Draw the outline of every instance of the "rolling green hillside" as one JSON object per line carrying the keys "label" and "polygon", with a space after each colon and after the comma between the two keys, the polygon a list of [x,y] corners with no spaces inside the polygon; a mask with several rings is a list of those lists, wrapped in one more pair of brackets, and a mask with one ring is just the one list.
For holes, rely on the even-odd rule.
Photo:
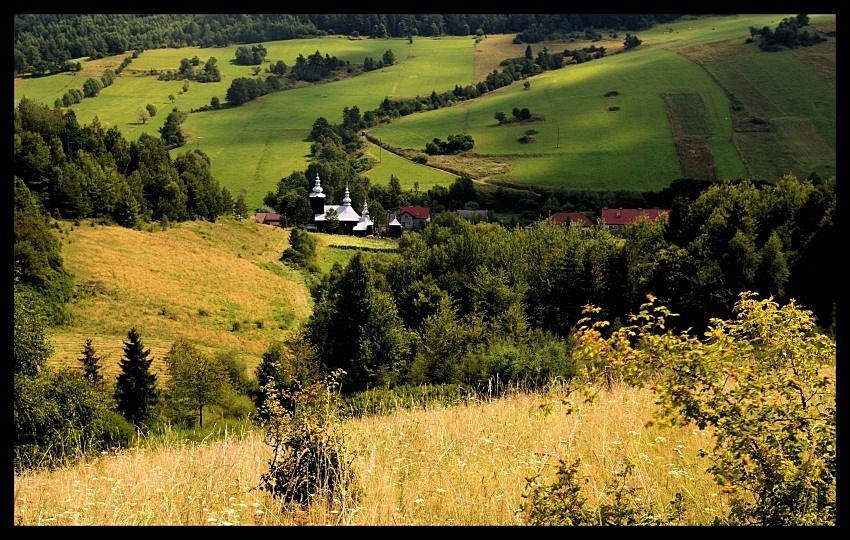
{"label": "rolling green hillside", "polygon": [[[789,172],[805,178],[813,171],[824,178],[835,174],[835,37],[817,46],[768,54],[745,42],[751,27],[775,26],[786,15],[762,14],[688,18],[640,33],[641,46],[621,54],[623,36],[607,37],[600,43],[610,53],[603,58],[530,77],[528,90],[519,82],[452,107],[416,114],[371,129],[369,133],[391,148],[421,150],[428,141],[461,132],[473,136],[476,156],[491,157],[499,166],[482,170],[455,159],[453,169],[467,172],[477,179],[529,185],[599,189],[660,189],[680,177],[752,178],[771,181]],[[481,40],[454,37],[376,40],[335,37],[265,43],[268,59],[293,65],[296,57],[319,51],[360,65],[366,57],[379,58],[388,49],[393,50],[397,65],[328,83],[285,90],[236,108],[192,114],[182,126],[189,143],[173,152],[173,156],[197,148],[211,156],[213,175],[235,195],[245,193],[249,206],[256,208],[281,177],[305,169],[309,161],[309,130],[318,116],[340,123],[343,108],[357,106],[363,112],[376,108],[384,98],[423,96],[474,83],[496,68],[500,59],[523,56],[526,45],[511,43],[511,36],[488,36]],[[105,125],[116,125],[133,141],[143,132],[155,134],[172,106],[184,111],[207,105],[214,95],[223,100],[233,78],[253,76],[251,67],[234,65],[235,47],[146,50],[100,95],[73,106],[81,123],[97,118]],[[386,149],[370,148],[376,167],[366,173],[374,184],[385,184],[394,173],[406,188],[449,185],[457,175],[391,157]],[[122,57],[86,62],[82,72],[31,79],[15,78],[15,103],[24,95],[50,105],[70,87],[121,63]],[[192,84],[184,94],[181,81],[158,81],[149,70],[176,70],[181,59],[196,56],[203,61],[216,56],[224,79],[219,83]],[[528,108],[544,120],[531,124],[499,126],[493,115],[500,110],[509,115],[514,107]],[[554,52],[590,45],[588,41],[533,44],[534,53],[545,47]],[[810,15],[811,22],[822,32],[836,29],[834,15]],[[151,102],[160,113],[146,125],[139,122],[138,110]],[[533,128],[533,143],[520,143],[517,139]]]}

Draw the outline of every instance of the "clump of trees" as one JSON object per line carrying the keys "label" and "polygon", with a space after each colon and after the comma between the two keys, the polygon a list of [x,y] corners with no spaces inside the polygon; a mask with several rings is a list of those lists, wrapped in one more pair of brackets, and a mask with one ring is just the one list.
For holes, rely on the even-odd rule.
{"label": "clump of trees", "polygon": [[363,67],[364,71],[371,71],[381,69],[386,66],[391,66],[396,63],[395,56],[391,49],[388,49],[380,59],[376,60],[371,57],[366,57],[364,60]]}
{"label": "clump of trees", "polygon": [[196,56],[191,59],[183,58],[180,63],[179,67],[176,71],[170,70],[163,71],[158,74],[158,80],[168,81],[173,80],[190,80],[202,83],[207,82],[217,82],[221,81],[221,73],[215,57],[210,57],[203,67],[199,69],[200,59]]}
{"label": "clump of trees", "polygon": [[280,260],[286,262],[290,262],[311,272],[315,273],[319,273],[319,268],[316,262],[316,249],[317,239],[308,233],[306,229],[303,225],[298,225],[290,231],[289,239],[290,247],[284,250],[281,256]]}
{"label": "clump of trees", "polygon": [[494,112],[494,118],[498,121],[500,125],[516,122],[541,121],[545,118],[540,114],[534,114],[527,108],[521,108],[516,107],[512,109],[512,117],[507,117],[505,113],[501,111]]}
{"label": "clump of trees", "polygon": [[454,134],[448,136],[446,141],[436,138],[426,144],[424,150],[429,155],[446,155],[455,154],[471,150],[474,146],[474,141],[470,135],[466,134]]}
{"label": "clump of trees", "polygon": [[633,49],[639,46],[643,41],[637,36],[627,32],[624,41],[624,49],[628,50]]}
{"label": "clump of trees", "polygon": [[747,39],[747,43],[756,43],[763,51],[778,51],[782,49],[812,46],[827,40],[815,30],[810,31],[805,28],[809,26],[809,17],[805,14],[799,14],[795,17],[784,18],[773,31],[767,26],[760,29],[750,27],[750,35]]}
{"label": "clump of trees", "polygon": [[265,60],[268,50],[261,44],[256,44],[250,47],[244,46],[238,47],[235,54],[235,63],[238,65],[261,65]]}

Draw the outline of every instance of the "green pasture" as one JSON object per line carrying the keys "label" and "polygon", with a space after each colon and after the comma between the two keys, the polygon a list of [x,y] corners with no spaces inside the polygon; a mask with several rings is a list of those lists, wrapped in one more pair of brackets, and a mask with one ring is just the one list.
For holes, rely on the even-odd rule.
{"label": "green pasture", "polygon": [[393,257],[397,254],[395,250],[398,248],[398,240],[385,238],[381,239],[368,238],[320,233],[316,233],[317,242],[316,251],[316,262],[322,274],[327,274],[335,263],[339,263],[344,268],[355,254],[360,251],[350,247],[365,248],[362,252],[366,258],[374,258]]}
{"label": "green pasture", "polygon": [[[710,146],[722,178],[743,178],[747,173],[800,168],[835,173],[835,87],[798,58],[798,54],[760,54],[755,46],[744,44],[751,27],[774,26],[788,15],[756,14],[688,18],[639,33],[640,48],[532,77],[527,91],[520,82],[475,99],[371,128],[371,134],[394,147],[422,150],[427,141],[460,133],[472,135],[477,154],[511,159],[511,168],[492,179],[532,185],[594,189],[661,189],[682,174],[662,97],[664,93],[698,93],[705,104]],[[478,82],[474,80],[475,40],[471,37],[420,38],[375,40],[334,37],[264,43],[269,63],[282,60],[291,67],[300,53],[305,58],[317,51],[361,65],[366,56],[379,59],[391,48],[398,64],[328,83],[278,92],[233,109],[191,114],[182,126],[189,139],[186,145],[173,151],[173,156],[199,148],[211,157],[213,175],[236,196],[243,192],[250,208],[261,206],[264,195],[283,177],[306,168],[309,162],[309,132],[317,117],[339,124],[344,108],[356,106],[363,112],[375,109],[385,97],[425,96]],[[233,78],[253,76],[253,67],[233,64],[237,45],[221,48],[154,49],[142,52],[101,95],[73,106],[81,124],[97,119],[106,126],[116,125],[130,141],[145,133],[156,135],[172,107],[185,111],[207,105],[215,95],[223,102]],[[373,184],[382,185],[394,174],[406,188],[451,184],[457,176],[407,161],[374,146],[368,147],[375,166],[367,173]],[[25,95],[51,106],[71,86],[81,87],[87,75],[62,74],[34,79],[15,78],[15,104]],[[181,59],[197,56],[202,63],[215,56],[224,79],[219,83],[192,83],[184,94],[182,81],[158,81],[149,70],[177,70]],[[774,121],[776,132],[743,135],[734,140],[728,102],[720,83],[745,103],[747,110]],[[493,116],[498,110],[510,116],[516,106],[544,116],[539,123],[498,125]],[[141,125],[137,111],[149,103],[157,107],[157,117]],[[834,20],[835,15],[810,15],[811,21]],[[531,128],[535,142],[517,142]],[[570,47],[582,47],[588,43],[576,42]]]}
{"label": "green pasture", "polygon": [[[394,146],[418,148],[432,133],[443,139],[453,133],[467,133],[474,139],[476,153],[514,157],[511,170],[494,178],[517,183],[591,189],[660,189],[679,176],[680,170],[662,94],[699,90],[708,110],[708,123],[719,136],[711,141],[716,153],[724,157],[718,165],[724,176],[739,176],[744,169],[730,144],[731,121],[728,117],[728,100],[705,72],[692,62],[665,49],[657,48],[620,54],[529,78],[530,90],[516,84],[481,98],[425,114],[413,115],[371,130],[372,134]],[[494,116],[499,110],[510,117],[514,108],[526,108],[545,117],[544,121],[499,125]],[[536,130],[534,143],[522,143],[517,140],[529,129]]]}
{"label": "green pasture", "polygon": [[365,173],[373,185],[385,185],[389,183],[390,176],[394,175],[398,178],[403,189],[416,189],[417,183],[419,192],[424,192],[438,185],[447,186],[454,182],[458,175],[434,168],[417,164],[370,143],[368,143],[368,153],[375,161],[371,169]]}
{"label": "green pasture", "polygon": [[[473,82],[473,62],[474,40],[470,38],[427,38],[374,40],[331,37],[319,39],[293,40],[265,43],[269,63],[281,60],[291,67],[299,54],[307,57],[317,51],[361,65],[366,57],[380,59],[387,50],[392,50],[398,64],[334,82],[278,92],[237,108],[191,114],[182,127],[189,139],[186,145],[171,152],[175,156],[190,150],[201,149],[211,157],[213,175],[236,196],[243,193],[250,208],[259,207],[266,192],[274,190],[280,178],[305,169],[309,163],[309,133],[316,119],[323,116],[331,123],[341,122],[343,108],[356,106],[363,112],[377,108],[384,98],[425,95]],[[233,62],[238,45],[221,48],[154,49],[142,52],[109,87],[103,89],[97,97],[84,100],[73,107],[80,123],[89,123],[96,117],[105,126],[117,126],[128,139],[135,140],[143,133],[156,135],[173,107],[186,111],[208,105],[215,95],[223,102],[233,78],[253,76],[253,66],[237,66]],[[383,150],[376,168],[368,173],[374,184],[385,184],[394,173],[406,188],[413,188],[416,181],[424,191],[437,184],[449,185],[457,176],[393,157]],[[15,103],[24,95],[50,105],[73,86],[81,87],[87,76],[59,75],[34,79],[15,78]],[[196,57],[203,63],[214,56],[223,76],[220,83],[190,83],[189,91],[183,92],[183,81],[158,81],[149,70],[177,70],[182,59]],[[157,116],[143,125],[137,112],[149,103],[157,108]]]}

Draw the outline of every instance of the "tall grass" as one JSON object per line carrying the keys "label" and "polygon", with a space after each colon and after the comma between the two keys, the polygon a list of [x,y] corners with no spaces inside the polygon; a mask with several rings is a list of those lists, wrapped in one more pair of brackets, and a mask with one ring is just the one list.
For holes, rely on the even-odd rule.
{"label": "tall grass", "polygon": [[[251,220],[218,219],[215,223],[200,221],[179,223],[163,231],[157,224],[141,230],[99,225],[85,219],[77,225],[67,221],[56,222],[64,264],[75,276],[77,295],[70,305],[71,323],[48,330],[55,351],[47,365],[81,368],[79,361],[86,339],[91,338],[102,363],[104,375],[110,380],[118,374],[127,333],[134,324],[153,357],[152,371],[164,376],[163,357],[176,339],[185,337],[208,352],[236,351],[252,370],[273,341],[282,339],[309,316],[313,304],[308,288],[311,277],[281,262],[279,257],[289,245],[289,229],[261,225]],[[334,244],[386,249],[396,246],[397,240],[374,239],[317,233],[317,260],[322,272],[328,272],[335,261],[344,266],[357,251],[328,247]]]}
{"label": "tall grass", "polygon": [[515,393],[499,399],[406,410],[344,421],[348,457],[363,494],[356,506],[338,512],[321,510],[319,504],[299,513],[281,512],[279,502],[258,488],[261,475],[268,470],[269,450],[258,430],[236,431],[218,439],[190,443],[175,436],[162,436],[157,444],[130,449],[53,472],[37,471],[15,475],[14,518],[15,525],[524,525],[521,508],[529,477],[540,474],[542,480],[551,480],[561,460],[570,461],[582,456],[582,474],[589,478],[584,490],[590,506],[603,502],[605,488],[627,458],[637,463],[629,482],[639,489],[640,496],[664,509],[677,491],[683,494],[689,509],[682,525],[707,524],[724,510],[716,485],[704,472],[707,464],[697,453],[712,441],[710,434],[688,426],[667,430],[645,426],[653,405],[649,392],[616,386],[594,405],[582,406],[569,416],[558,394]]}

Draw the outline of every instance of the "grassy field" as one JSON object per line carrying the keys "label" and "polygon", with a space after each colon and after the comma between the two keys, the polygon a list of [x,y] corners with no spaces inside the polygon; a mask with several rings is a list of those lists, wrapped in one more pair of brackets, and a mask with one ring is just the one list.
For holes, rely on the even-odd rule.
{"label": "grassy field", "polygon": [[[59,234],[65,266],[74,274],[80,294],[70,305],[73,319],[70,324],[50,329],[49,336],[55,351],[47,365],[76,367],[87,338],[92,338],[94,347],[102,357],[106,377],[117,376],[128,331],[134,326],[140,333],[145,346],[151,349],[152,371],[162,375],[164,367],[163,357],[177,338],[186,338],[207,351],[236,351],[253,370],[273,340],[281,340],[309,316],[312,306],[306,275],[278,261],[281,254],[288,246],[289,229],[261,225],[251,220],[220,220],[215,223],[199,221],[182,223],[165,230],[153,229],[141,231],[114,226],[100,226],[84,220],[77,226],[61,221]],[[336,261],[344,266],[356,250],[334,249],[329,245],[351,245],[371,248],[392,249],[397,241],[317,234],[317,261],[322,271],[327,272]]]}
{"label": "grassy field", "polygon": [[[600,43],[610,54],[604,58],[531,77],[528,91],[519,83],[453,107],[410,116],[373,129],[370,133],[394,147],[423,150],[425,142],[461,132],[474,137],[476,159],[454,161],[454,170],[463,170],[479,180],[489,178],[521,184],[598,189],[659,189],[692,171],[715,171],[719,179],[747,177],[771,180],[789,172],[805,178],[812,170],[824,177],[835,174],[835,41],[785,53],[764,53],[744,42],[751,27],[775,27],[786,14],[756,14],[689,18],[639,33],[643,43],[635,50],[621,54],[623,36],[607,37]],[[523,56],[526,45],[510,43],[514,36],[495,35],[479,41],[457,37],[378,40],[337,37],[264,43],[268,59],[293,65],[298,54],[308,56],[317,51],[361,64],[366,56],[378,59],[390,48],[399,64],[357,76],[280,92],[234,109],[192,114],[182,126],[190,141],[173,155],[197,148],[211,156],[213,175],[236,196],[243,192],[250,207],[258,207],[280,178],[305,169],[309,161],[309,131],[318,116],[340,123],[343,108],[357,106],[363,112],[374,109],[386,97],[422,96],[481,81],[506,58]],[[185,111],[208,104],[213,95],[223,100],[234,77],[252,77],[252,66],[234,66],[235,47],[144,50],[109,88],[73,107],[82,123],[97,118],[106,125],[117,125],[131,141],[143,133],[155,134],[173,106]],[[457,175],[395,158],[373,147],[377,166],[367,173],[374,184],[385,184],[394,173],[405,188],[449,185]],[[121,58],[86,62],[83,72],[32,79],[15,78],[15,103],[24,95],[50,105],[71,86],[80,87],[88,76],[99,76],[107,66],[117,67]],[[683,93],[700,95],[704,108],[704,121],[709,131],[696,145],[682,143],[674,134],[664,96]],[[149,70],[176,70],[181,59],[197,56],[203,63],[214,55],[224,76],[221,83],[193,84],[183,93],[182,81],[158,82]],[[492,115],[499,110],[509,115],[514,107],[527,108],[545,118],[535,124],[498,126]],[[582,48],[589,41],[535,43],[532,51]],[[810,15],[812,23],[825,32],[836,27],[834,15]],[[151,102],[160,113],[147,124],[139,123],[138,110]],[[744,104],[744,113],[730,115],[730,94]],[[537,130],[533,144],[516,141],[527,129]],[[770,130],[752,131],[753,117],[768,121]]]}
{"label": "grassy field", "polygon": [[624,483],[638,490],[640,505],[655,505],[658,512],[668,512],[676,491],[682,493],[688,508],[680,525],[706,525],[728,509],[718,487],[705,471],[709,463],[697,453],[713,441],[710,433],[690,426],[667,429],[644,425],[654,404],[649,392],[616,386],[592,406],[580,406],[570,415],[557,395],[524,394],[445,407],[418,408],[345,421],[341,426],[346,436],[345,462],[349,462],[363,497],[355,504],[326,510],[320,503],[305,513],[281,512],[277,501],[259,487],[271,457],[271,449],[256,431],[232,432],[223,439],[193,443],[175,439],[150,447],[139,447],[51,472],[35,471],[15,476],[14,525],[454,525],[527,525],[521,508],[528,490],[526,479],[539,474],[541,482],[552,483],[561,458],[568,463],[581,457],[582,492],[591,508],[613,501],[605,492],[618,482],[614,475],[630,459],[635,468]]}
{"label": "grassy field", "polygon": [[[294,40],[265,43],[268,62],[282,60],[291,67],[300,53],[304,58],[317,51],[360,65],[366,57],[380,59],[386,50],[393,50],[397,65],[324,84],[296,88],[264,97],[237,108],[192,114],[182,126],[188,140],[186,145],[171,152],[175,156],[193,149],[201,149],[211,157],[213,175],[236,196],[243,193],[250,208],[259,208],[266,193],[275,189],[277,182],[294,171],[304,171],[309,163],[309,133],[316,118],[324,117],[333,123],[341,122],[343,108],[357,106],[363,112],[376,108],[385,97],[413,96],[424,87],[441,90],[474,82],[473,61],[474,40],[470,38],[416,39],[412,45],[405,39],[372,40],[333,37],[318,39]],[[215,95],[224,103],[227,90],[235,77],[253,77],[252,66],[237,66],[233,62],[237,45],[221,48],[154,49],[142,52],[110,86],[102,90],[96,98],[88,99],[72,107],[81,123],[88,123],[96,117],[104,126],[116,125],[129,140],[136,140],[143,132],[157,136],[168,112],[174,107],[186,111],[208,105]],[[72,86],[80,87],[89,76],[99,77],[106,68],[119,66],[123,57],[86,62],[82,72],[32,79],[15,77],[15,104],[23,95],[50,105]],[[391,174],[396,174],[406,189],[418,182],[423,191],[436,184],[449,185],[457,177],[433,168],[406,162],[396,169],[376,155],[382,166],[369,173],[373,182],[386,184]],[[203,62],[214,56],[223,75],[220,83],[191,83],[188,92],[182,92],[183,81],[158,81],[149,70],[177,70],[182,59],[196,56]],[[144,124],[139,121],[138,110],[152,103],[159,111],[154,119]]]}

